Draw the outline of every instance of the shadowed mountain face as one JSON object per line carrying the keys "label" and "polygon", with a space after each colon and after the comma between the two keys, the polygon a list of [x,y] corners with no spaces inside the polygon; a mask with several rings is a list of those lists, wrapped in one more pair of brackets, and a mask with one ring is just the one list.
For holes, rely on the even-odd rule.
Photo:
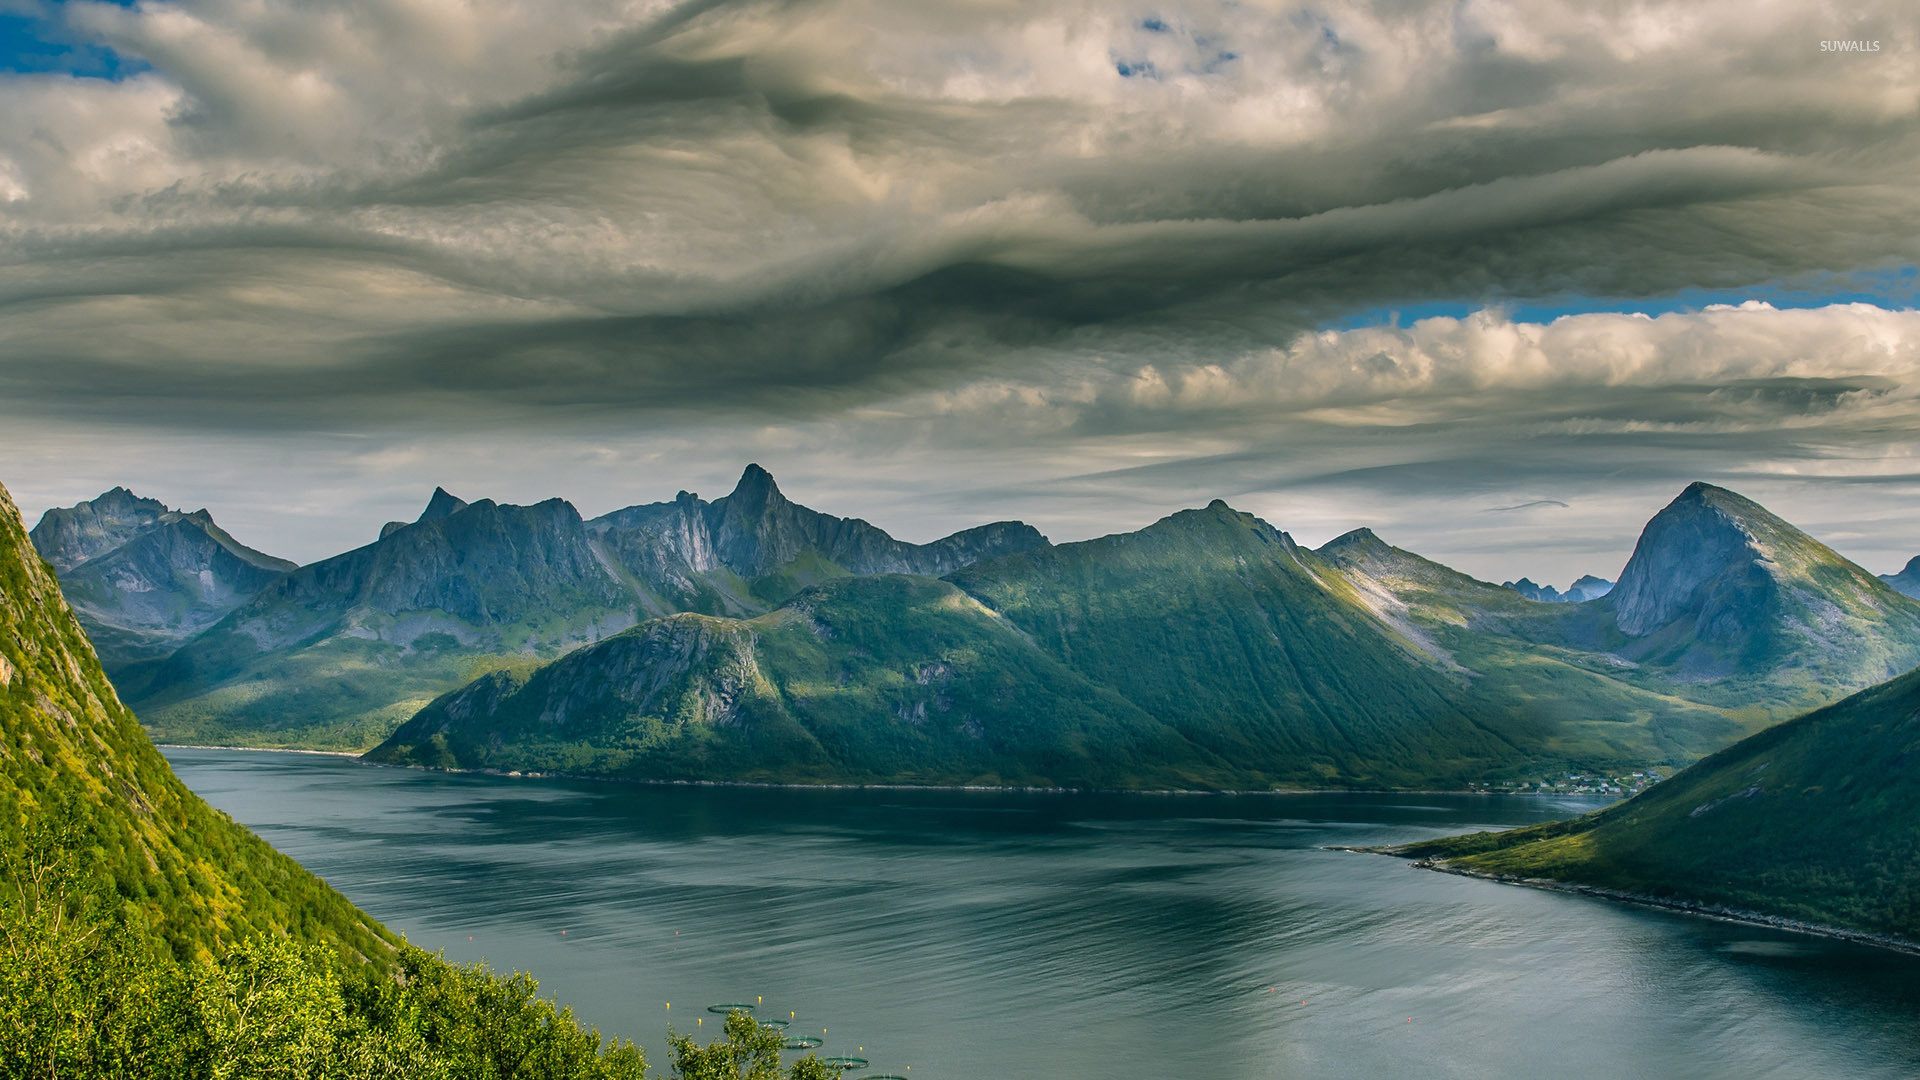
{"label": "shadowed mountain face", "polygon": [[631,507],[586,523],[563,499],[522,507],[481,500],[470,504],[438,488],[418,520],[387,525],[373,544],[289,573],[166,659],[129,673],[125,690],[158,736],[179,741],[360,748],[378,741],[435,696],[489,670],[537,663],[631,627],[642,618],[685,611],[752,617],[817,581],[903,569],[929,572],[953,568],[987,553],[1046,543],[1035,530],[1017,523],[987,526],[925,545],[904,544],[865,522],[820,514],[786,500],[765,470],[750,465],[733,494],[709,504],[686,492],[673,502]]}
{"label": "shadowed mountain face", "polygon": [[1413,845],[1405,852],[1442,858],[1465,869],[1587,884],[1675,900],[1718,905],[1920,941],[1920,748],[1920,672],[1913,672],[1796,719],[1787,721],[1718,752],[1639,796],[1590,816],[1545,826]]}
{"label": "shadowed mountain face", "polygon": [[117,673],[136,661],[162,657],[239,606],[272,581],[295,568],[295,564],[248,548],[217,526],[205,510],[183,513],[119,488],[73,508],[49,510],[31,534],[36,547],[57,569],[64,589],[109,671]]}
{"label": "shadowed mountain face", "polygon": [[1920,555],[1910,559],[1900,573],[1889,575],[1879,575],[1880,580],[1905,596],[1920,598]]}
{"label": "shadowed mountain face", "polygon": [[251,933],[297,933],[306,940],[325,940],[352,954],[379,956],[391,949],[387,934],[311,874],[202,802],[179,782],[114,692],[53,576],[35,553],[9,495],[0,487],[0,737],[0,845],[15,855],[29,820],[53,814],[86,827],[121,897],[142,910],[151,928],[182,958],[205,957]]}
{"label": "shadowed mountain face", "polygon": [[1649,522],[1616,588],[1590,607],[1609,618],[1609,651],[1638,666],[1639,676],[1703,687],[1703,694],[1729,702],[1740,696],[1809,707],[1920,665],[1920,605],[1754,502],[1724,489],[1696,482]]}

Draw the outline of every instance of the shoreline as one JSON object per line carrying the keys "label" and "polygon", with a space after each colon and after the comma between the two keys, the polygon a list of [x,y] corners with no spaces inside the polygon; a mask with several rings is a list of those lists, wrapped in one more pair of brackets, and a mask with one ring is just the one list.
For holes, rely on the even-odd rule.
{"label": "shoreline", "polygon": [[[1529,878],[1451,866],[1444,860],[1421,858],[1406,863],[1411,868],[1557,893],[1582,896],[1735,924],[1764,928],[1920,956],[1920,941],[1736,908],[1545,878]],[[1407,858],[1391,848],[1336,845],[1326,849]]]}
{"label": "shoreline", "polygon": [[626,785],[768,789],[807,791],[816,790],[941,791],[1163,796],[1413,795],[1482,796],[1506,798],[1547,798],[1606,799],[1610,796],[1588,793],[1504,792],[1463,789],[1383,789],[1361,788],[1279,789],[1190,789],[1098,788],[969,784],[932,784],[829,782],[817,783],[615,777],[555,772],[536,772],[490,769],[446,768],[365,760],[361,753],[287,748],[156,743],[159,749],[221,750],[345,757],[371,767],[402,769],[456,775],[475,775],[517,780],[563,780]]}
{"label": "shoreline", "polygon": [[316,750],[310,749],[212,745],[202,744],[157,743],[153,744],[157,749],[224,750],[252,752],[263,752],[359,758],[362,752]]}

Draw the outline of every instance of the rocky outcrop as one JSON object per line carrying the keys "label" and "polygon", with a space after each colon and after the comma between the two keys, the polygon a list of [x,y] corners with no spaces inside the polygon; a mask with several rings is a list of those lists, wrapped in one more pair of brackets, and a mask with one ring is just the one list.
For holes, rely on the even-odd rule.
{"label": "rocky outcrop", "polygon": [[824,514],[788,500],[766,469],[749,464],[732,492],[710,504],[683,490],[673,502],[629,507],[593,520],[588,527],[621,566],[673,606],[726,614],[724,601],[716,607],[699,599],[713,585],[702,578],[723,569],[749,582],[776,574],[800,561],[814,557],[843,572],[855,574],[908,573],[941,577],[980,560],[1045,547],[1046,538],[1024,522],[998,522],[969,529],[923,545],[899,541],[867,521]]}
{"label": "rocky outcrop", "polygon": [[118,548],[140,533],[155,526],[162,517],[172,512],[161,501],[139,497],[123,487],[116,487],[94,499],[70,507],[47,510],[30,535],[34,547],[59,572],[64,572],[90,559]]}
{"label": "rocky outcrop", "polygon": [[1627,640],[1616,649],[1621,656],[1692,683],[1734,677],[1798,678],[1850,690],[1886,679],[1920,662],[1920,605],[1756,503],[1726,489],[1695,482],[1647,524],[1617,586],[1594,604]]}
{"label": "rocky outcrop", "polygon": [[185,514],[117,487],[95,499],[72,508],[49,510],[32,533],[35,545],[59,573],[65,591],[109,671],[140,660],[163,656],[247,601],[269,583],[297,566],[244,546],[217,525],[205,509]]}

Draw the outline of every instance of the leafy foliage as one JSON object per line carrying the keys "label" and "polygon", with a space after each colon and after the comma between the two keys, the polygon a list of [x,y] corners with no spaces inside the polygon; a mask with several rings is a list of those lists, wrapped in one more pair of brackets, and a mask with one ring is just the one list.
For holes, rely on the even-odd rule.
{"label": "leafy foliage", "polygon": [[638,1048],[580,1027],[568,1011],[540,998],[530,976],[498,977],[480,967],[459,967],[404,945],[387,971],[345,960],[333,949],[270,932],[249,937],[215,955],[182,962],[140,923],[135,908],[113,908],[109,883],[79,867],[86,850],[60,846],[76,836],[68,829],[58,844],[35,843],[0,886],[0,1075],[27,1077],[142,1077],[205,1080],[643,1080],[646,1060]]}
{"label": "leafy foliage", "polygon": [[703,1047],[690,1037],[670,1030],[669,1044],[676,1076],[683,1080],[836,1080],[839,1074],[811,1052],[794,1063],[790,1069],[783,1069],[780,1055],[784,1036],[774,1028],[758,1023],[746,1011],[736,1010],[727,1014],[722,1037]]}

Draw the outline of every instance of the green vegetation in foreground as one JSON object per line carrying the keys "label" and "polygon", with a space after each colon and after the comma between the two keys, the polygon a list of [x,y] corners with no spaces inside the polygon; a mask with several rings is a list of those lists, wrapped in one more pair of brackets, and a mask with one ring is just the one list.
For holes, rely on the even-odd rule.
{"label": "green vegetation in foreground", "polygon": [[50,829],[40,820],[20,850],[9,853],[0,887],[0,1074],[12,1077],[106,1077],[225,1080],[274,1076],[291,1080],[465,1080],[512,1077],[527,1080],[643,1080],[645,1055],[628,1042],[605,1044],[597,1031],[576,1024],[570,1012],[538,998],[536,983],[523,973],[501,978],[480,967],[460,967],[403,944],[376,964],[351,961],[297,933],[267,928],[185,962],[118,893],[112,877],[91,864],[101,847],[78,829]]}
{"label": "green vegetation in foreground", "polygon": [[[153,1078],[157,1080],[416,1080],[641,1080],[645,1058],[631,1043],[608,1042],[538,995],[532,978],[452,965],[401,942],[314,876],[193,795],[180,783],[113,692],[51,569],[33,552],[9,495],[0,487],[0,1076]],[[686,1080],[714,1080],[714,1061],[752,1062],[754,1080],[773,1080],[779,1063],[767,1068],[769,1038],[731,1027],[721,1050],[673,1041],[677,1072]],[[793,1066],[794,1080],[823,1080],[826,1068],[811,1057]],[[757,1040],[735,1048],[741,1033]]]}
{"label": "green vegetation in foreground", "polygon": [[1440,859],[1448,868],[1590,885],[1672,901],[1722,906],[1920,942],[1920,670],[1744,739],[1626,802],[1568,821],[1498,833],[1482,833],[1399,847],[1394,853]]}

